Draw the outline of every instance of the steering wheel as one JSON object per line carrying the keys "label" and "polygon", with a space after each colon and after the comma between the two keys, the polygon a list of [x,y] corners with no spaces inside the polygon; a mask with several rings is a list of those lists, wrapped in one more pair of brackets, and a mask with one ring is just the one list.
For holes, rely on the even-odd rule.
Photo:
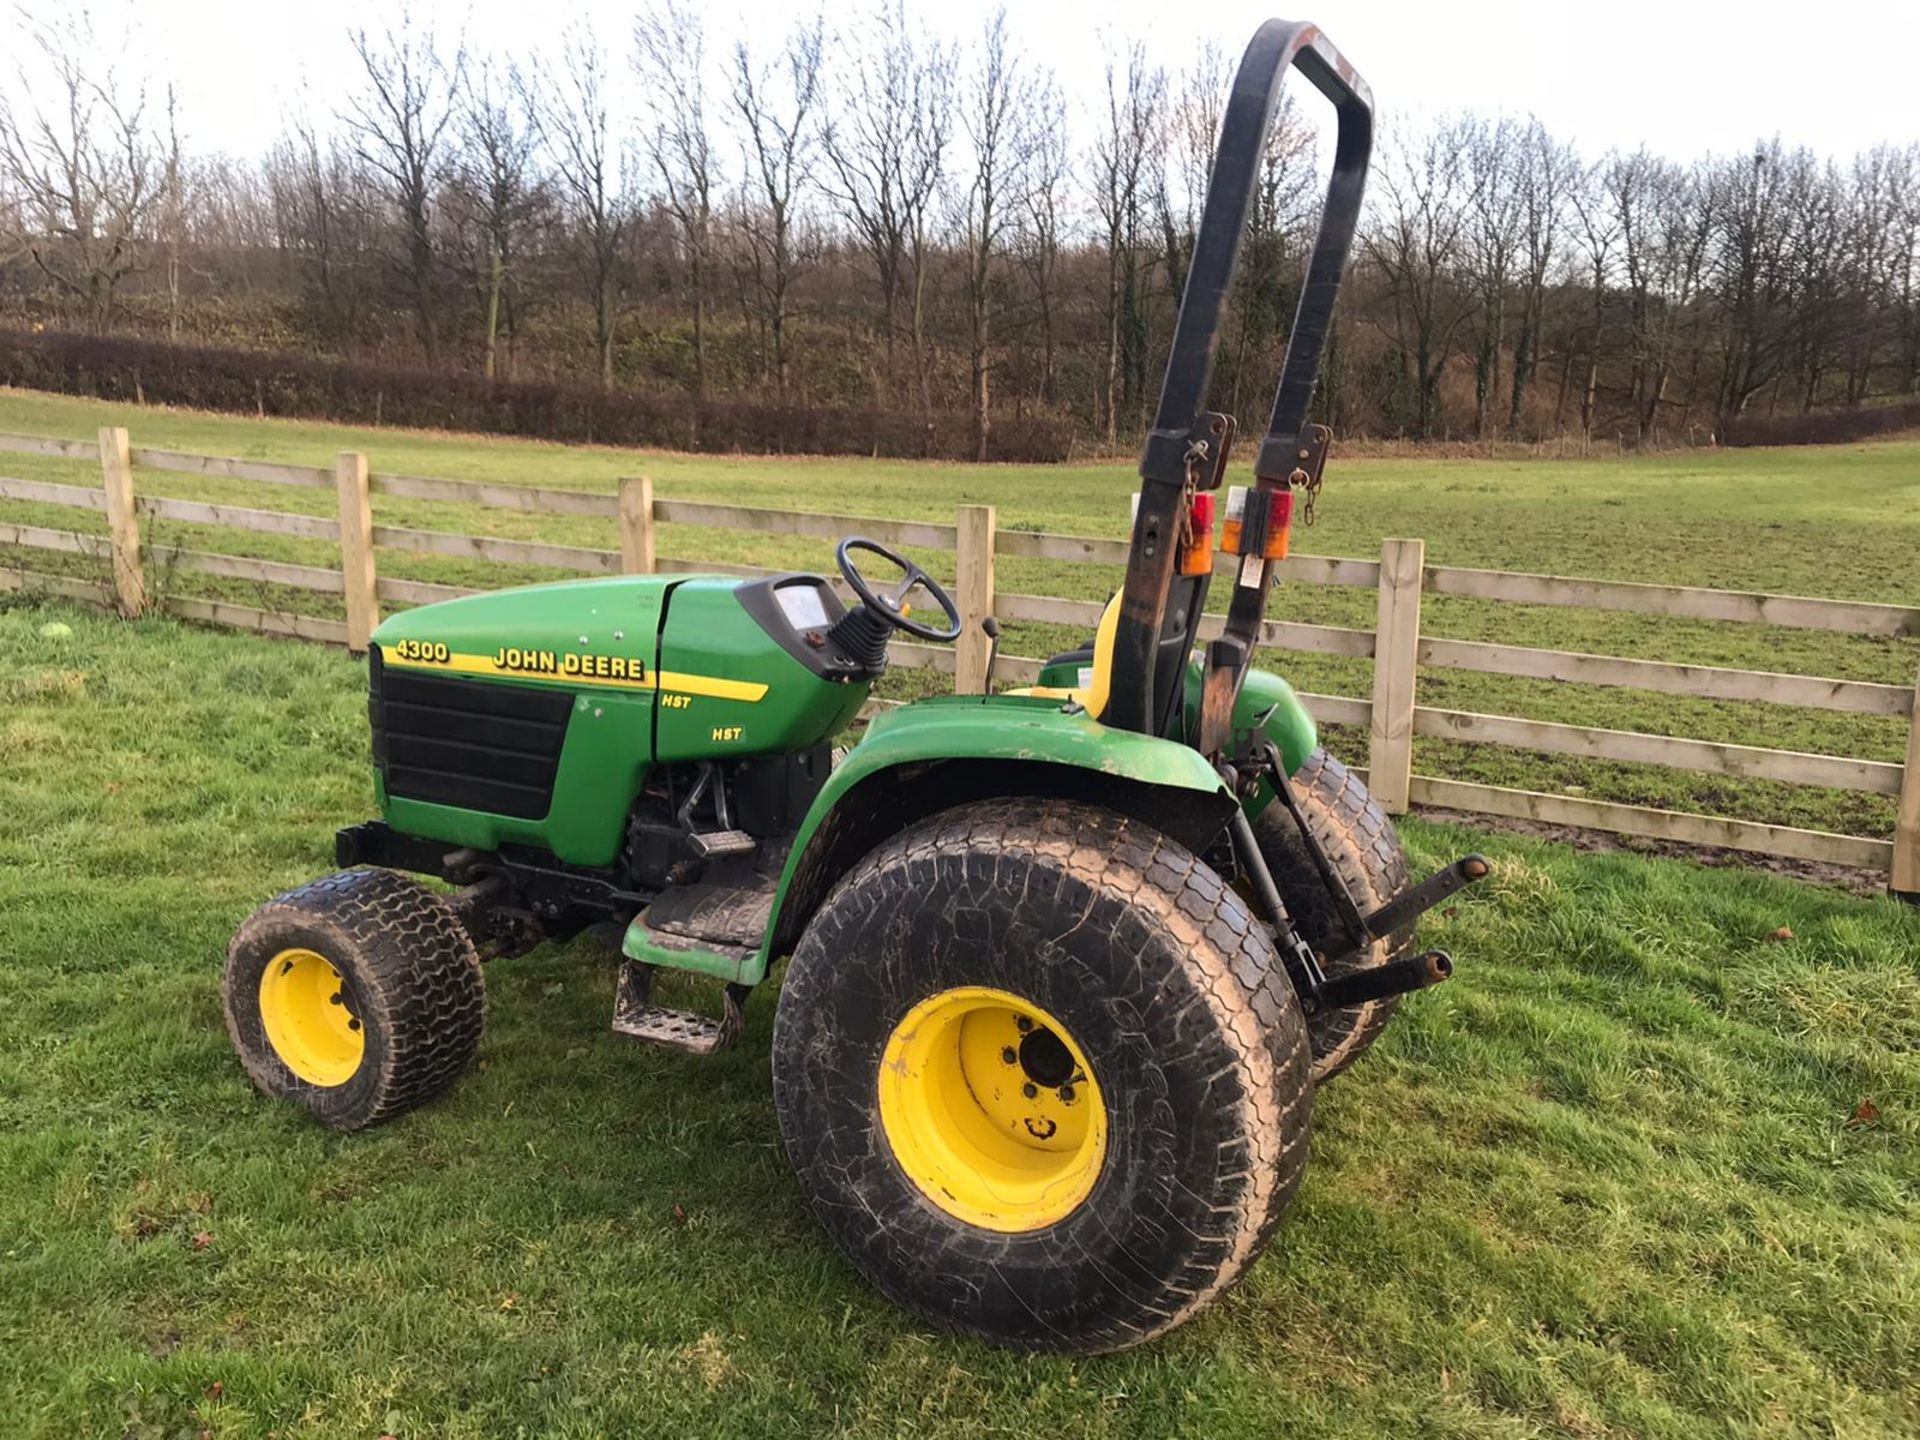
{"label": "steering wheel", "polygon": [[[852,536],[839,544],[835,555],[840,572],[871,615],[916,637],[938,642],[956,642],[965,626],[957,606],[947,591],[923,569],[887,547],[866,538]],[[889,592],[879,593],[854,563],[852,551],[867,551],[889,562],[901,571],[904,578]],[[907,598],[916,588],[923,589],[939,604],[949,623],[943,629],[909,618]]]}

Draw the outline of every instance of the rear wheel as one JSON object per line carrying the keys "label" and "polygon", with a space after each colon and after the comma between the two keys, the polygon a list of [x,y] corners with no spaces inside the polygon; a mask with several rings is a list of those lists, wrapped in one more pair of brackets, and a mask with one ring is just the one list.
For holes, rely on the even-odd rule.
{"label": "rear wheel", "polygon": [[[1357,776],[1323,749],[1315,749],[1290,781],[1308,825],[1363,914],[1383,905],[1409,883],[1406,855],[1387,815]],[[1336,930],[1334,901],[1285,807],[1275,802],[1251,822],[1258,844],[1298,933],[1317,952],[1332,938]],[[1396,996],[1359,1006],[1324,1011],[1308,1021],[1316,1082],[1323,1083],[1350,1066],[1381,1034],[1399,1002]],[[1330,976],[1378,966],[1409,953],[1414,936],[1411,925],[1328,969]]]}
{"label": "rear wheel", "polygon": [[1298,1005],[1261,929],[1213,871],[1168,838],[1094,807],[1016,799],[963,806],[910,828],[858,863],[812,919],[785,978],[774,1034],[774,1092],[785,1148],[816,1214],[858,1268],[890,1298],[939,1325],[1026,1349],[1116,1350],[1163,1333],[1202,1308],[1253,1262],[1304,1171],[1312,1092],[1308,1046]]}
{"label": "rear wheel", "polygon": [[446,1088],[473,1058],[484,1026],[485,986],[474,946],[444,897],[388,870],[355,870],[326,877],[271,900],[248,918],[232,940],[223,979],[223,1000],[228,1032],[253,1083],[266,1094],[298,1102],[331,1128],[362,1129],[415,1107]]}

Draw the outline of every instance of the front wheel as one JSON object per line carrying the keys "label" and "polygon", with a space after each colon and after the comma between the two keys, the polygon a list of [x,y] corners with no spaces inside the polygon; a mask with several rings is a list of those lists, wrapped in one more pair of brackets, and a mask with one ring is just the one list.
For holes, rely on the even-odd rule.
{"label": "front wheel", "polygon": [[1056,802],[1009,800],[966,805],[913,826],[858,863],[809,923],[787,974],[774,1029],[774,1094],[785,1148],[816,1214],[856,1265],[887,1296],[940,1326],[1021,1348],[1091,1352],[1121,1349],[1174,1328],[1235,1281],[1260,1251],[1304,1172],[1312,1096],[1309,1051],[1299,1007],[1258,923],[1212,870],[1171,840],[1098,808]]}
{"label": "front wheel", "polygon": [[485,1019],[484,983],[474,946],[451,906],[441,895],[391,871],[368,869],[336,873],[279,896],[248,917],[231,942],[223,980],[223,1001],[229,1035],[254,1085],[268,1095],[293,1100],[335,1130],[361,1129],[413,1108],[446,1088],[466,1067],[478,1047]]}

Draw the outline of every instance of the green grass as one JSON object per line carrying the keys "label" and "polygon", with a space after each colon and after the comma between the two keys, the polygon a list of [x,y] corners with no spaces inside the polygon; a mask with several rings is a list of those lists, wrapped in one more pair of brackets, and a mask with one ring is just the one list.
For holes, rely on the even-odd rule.
{"label": "green grass", "polygon": [[1475,845],[1495,857],[1495,878],[1422,932],[1460,957],[1459,979],[1410,1000],[1376,1051],[1321,1099],[1307,1184],[1267,1254],[1233,1295],[1161,1344],[1099,1361],[1015,1356],[926,1333],[867,1289],[831,1251],[782,1162],[767,1089],[772,995],[755,997],[741,1046],[705,1061],[632,1046],[607,1032],[613,970],[590,944],[543,950],[490,967],[491,1022],[478,1069],[430,1108],[365,1136],[335,1137],[249,1090],[222,1032],[216,982],[226,938],[254,904],[329,867],[331,830],[370,811],[362,665],[333,650],[13,600],[0,605],[0,1432],[28,1437],[924,1436],[1912,1436],[1920,1411],[1920,911],[1765,877],[1406,823],[1416,862],[1427,866]]}
{"label": "green grass", "polygon": [[[1312,554],[1371,556],[1388,534],[1425,538],[1430,563],[1920,604],[1920,441],[1842,447],[1711,452],[1601,460],[1334,459],[1316,526],[1295,537]],[[1046,468],[783,457],[704,457],[168,412],[0,389],[0,431],[90,437],[101,423],[125,423],[139,445],[321,465],[343,447],[367,451],[376,470],[611,492],[621,475],[646,471],[663,497],[902,518],[951,519],[956,503],[994,503],[1002,527],[1122,536],[1135,479],[1129,464],[1109,462]],[[1422,608],[1427,634],[1908,685],[1920,669],[1920,638],[1886,639],[1434,596]],[[1422,704],[1898,763],[1907,728],[1900,720],[1429,669],[1420,678]],[[1892,798],[1709,776],[1425,738],[1415,745],[1419,773],[1883,837],[1893,830]],[[614,549],[613,521],[375,497],[381,522]],[[664,556],[817,569],[832,565],[824,542],[667,525],[659,542]],[[148,493],[330,515],[332,492],[141,471],[136,481]],[[162,542],[325,565],[338,563],[329,544],[169,523],[153,533]],[[1103,599],[1119,578],[1111,567],[1001,560],[1001,590]],[[162,589],[308,613],[338,614],[335,598],[176,572],[155,577]],[[382,551],[382,575],[489,586],[554,577],[553,572]],[[1372,628],[1372,591],[1293,586],[1269,606],[1273,617]],[[1365,697],[1372,689],[1369,660],[1270,651],[1262,659],[1308,690]],[[86,512],[0,501],[0,520],[99,530],[104,520]],[[1007,654],[1045,655],[1082,641],[1061,626],[1008,625]],[[0,454],[5,474],[97,484],[95,466]],[[77,572],[98,562],[0,547],[0,563]],[[940,682],[930,672],[896,672],[882,693],[909,696]],[[920,556],[936,573],[951,574],[951,555]]]}

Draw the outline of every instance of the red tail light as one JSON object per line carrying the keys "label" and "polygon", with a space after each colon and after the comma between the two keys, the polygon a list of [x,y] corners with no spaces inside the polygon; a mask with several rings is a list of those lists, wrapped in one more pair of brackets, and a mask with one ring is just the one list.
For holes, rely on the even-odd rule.
{"label": "red tail light", "polygon": [[1269,511],[1266,544],[1264,548],[1265,559],[1273,560],[1285,559],[1288,554],[1294,497],[1291,488],[1269,491]]}
{"label": "red tail light", "polygon": [[[1264,544],[1260,546],[1260,557],[1271,560],[1284,559],[1288,552],[1293,509],[1293,491],[1285,487],[1266,489],[1267,515]],[[1224,553],[1246,554],[1244,543],[1245,516],[1250,493],[1247,487],[1236,486],[1229,489],[1221,546]]]}
{"label": "red tail light", "polygon": [[1215,508],[1214,495],[1203,492],[1194,495],[1190,507],[1190,536],[1179,557],[1179,573],[1184,576],[1201,576],[1211,573],[1213,560]]}

